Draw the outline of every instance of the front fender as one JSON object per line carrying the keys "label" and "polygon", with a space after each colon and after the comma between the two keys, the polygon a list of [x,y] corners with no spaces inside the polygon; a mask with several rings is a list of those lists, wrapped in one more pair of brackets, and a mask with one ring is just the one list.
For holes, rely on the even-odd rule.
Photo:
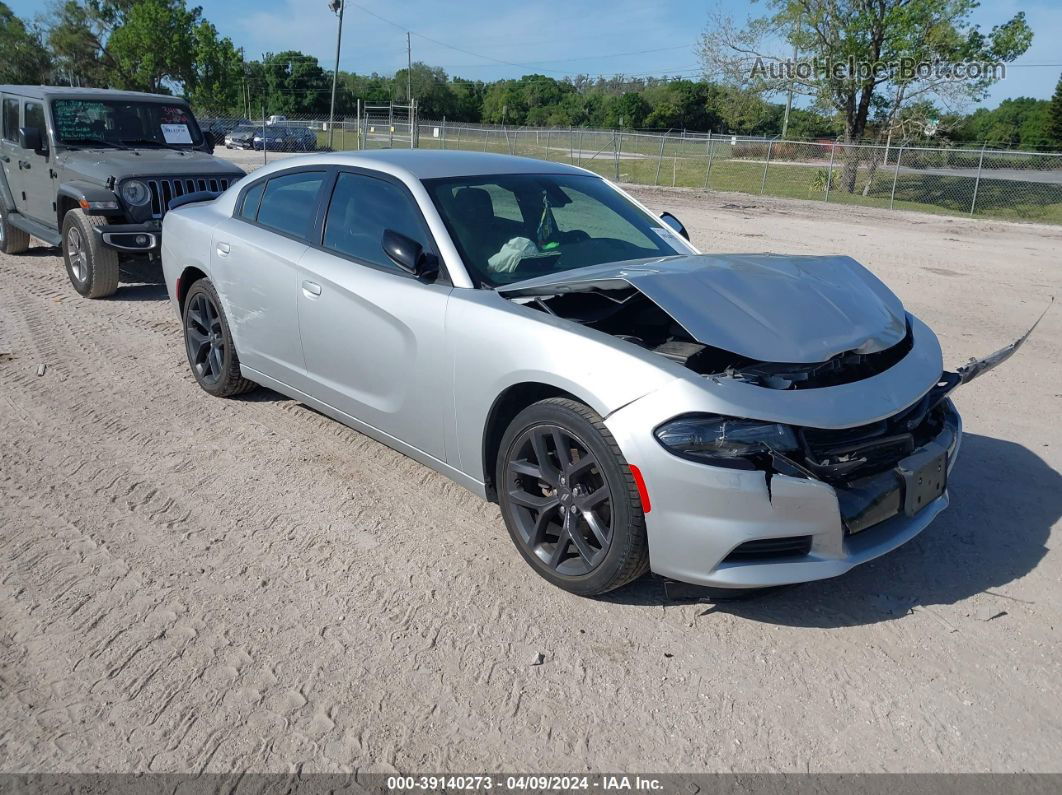
{"label": "front fender", "polygon": [[[77,205],[82,207],[88,215],[123,216],[124,212],[120,201],[114,191],[103,186],[80,180],[74,180],[61,183],[57,191],[57,196],[61,198],[69,198]],[[83,202],[87,203],[96,202],[115,202],[117,206],[114,210],[92,209],[85,209]]]}

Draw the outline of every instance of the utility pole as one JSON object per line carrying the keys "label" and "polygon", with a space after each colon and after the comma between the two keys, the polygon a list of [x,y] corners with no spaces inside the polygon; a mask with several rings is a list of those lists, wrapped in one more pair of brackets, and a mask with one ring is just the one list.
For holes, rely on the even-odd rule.
{"label": "utility pole", "polygon": [[410,138],[410,149],[414,148],[414,119],[413,102],[411,92],[411,34],[407,30],[407,94],[408,116],[408,126]]}
{"label": "utility pole", "polygon": [[344,4],[343,0],[329,0],[328,6],[333,12],[338,14],[337,37],[335,66],[331,96],[329,123],[329,148],[332,149],[334,130],[334,115],[337,84],[340,56]]}

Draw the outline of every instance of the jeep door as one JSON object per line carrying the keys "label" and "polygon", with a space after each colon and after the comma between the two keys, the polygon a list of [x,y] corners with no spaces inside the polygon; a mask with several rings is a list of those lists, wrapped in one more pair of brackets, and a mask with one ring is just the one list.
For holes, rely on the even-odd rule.
{"label": "jeep door", "polygon": [[0,162],[14,208],[19,212],[25,212],[27,201],[20,155],[22,150],[18,145],[18,130],[21,123],[20,109],[21,105],[21,97],[5,93],[0,99],[0,152]]}
{"label": "jeep door", "polygon": [[52,165],[52,155],[45,106],[42,101],[28,98],[23,100],[22,114],[23,118],[22,127],[39,129],[44,150],[43,154],[16,146],[22,168],[23,188],[26,194],[26,205],[25,214],[50,226],[57,225],[55,210],[56,182],[56,173]]}
{"label": "jeep door", "polygon": [[348,415],[439,460],[445,460],[444,431],[453,416],[452,367],[447,364],[444,318],[451,287],[444,276],[428,284],[397,267],[382,250],[383,231],[388,228],[412,239],[433,256],[438,252],[415,199],[400,181],[387,175],[340,169],[330,197],[318,245],[309,247],[300,262],[298,300],[300,329],[308,376],[313,383],[311,394]]}

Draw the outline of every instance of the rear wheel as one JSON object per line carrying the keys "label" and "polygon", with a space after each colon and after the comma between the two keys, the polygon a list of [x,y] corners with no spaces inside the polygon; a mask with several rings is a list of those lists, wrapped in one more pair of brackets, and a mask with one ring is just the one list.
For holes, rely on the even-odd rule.
{"label": "rear wheel", "polygon": [[238,358],[226,317],[221,307],[221,300],[209,279],[201,279],[192,284],[186,297],[183,315],[184,334],[188,361],[196,380],[203,389],[214,396],[227,397],[243,393],[255,388],[256,384],[242,377]]}
{"label": "rear wheel", "polygon": [[105,217],[88,215],[79,209],[67,211],[63,224],[63,253],[68,275],[75,290],[83,296],[91,298],[103,298],[116,293],[119,283],[119,262],[117,252],[104,246],[94,229],[108,225]]}
{"label": "rear wheel", "polygon": [[10,224],[7,211],[0,205],[0,252],[7,254],[19,254],[24,252],[28,249],[30,241],[30,235],[24,231]]}
{"label": "rear wheel", "polygon": [[496,474],[500,507],[512,540],[532,568],[549,582],[573,593],[590,597],[624,586],[648,570],[648,549],[642,505],[630,470],[615,440],[598,415],[586,406],[573,400],[557,398],[539,402],[522,411],[512,422],[502,440]]}

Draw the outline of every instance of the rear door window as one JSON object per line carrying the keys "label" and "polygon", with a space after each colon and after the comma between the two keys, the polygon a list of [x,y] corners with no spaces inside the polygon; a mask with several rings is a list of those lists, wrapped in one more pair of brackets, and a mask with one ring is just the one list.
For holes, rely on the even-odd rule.
{"label": "rear door window", "polygon": [[257,222],[262,225],[299,238],[307,238],[312,227],[318,192],[325,178],[325,171],[306,171],[272,177],[268,180],[258,209]]}
{"label": "rear door window", "polygon": [[2,115],[3,138],[10,142],[18,142],[19,115],[19,99],[12,97],[5,97],[3,100]]}

